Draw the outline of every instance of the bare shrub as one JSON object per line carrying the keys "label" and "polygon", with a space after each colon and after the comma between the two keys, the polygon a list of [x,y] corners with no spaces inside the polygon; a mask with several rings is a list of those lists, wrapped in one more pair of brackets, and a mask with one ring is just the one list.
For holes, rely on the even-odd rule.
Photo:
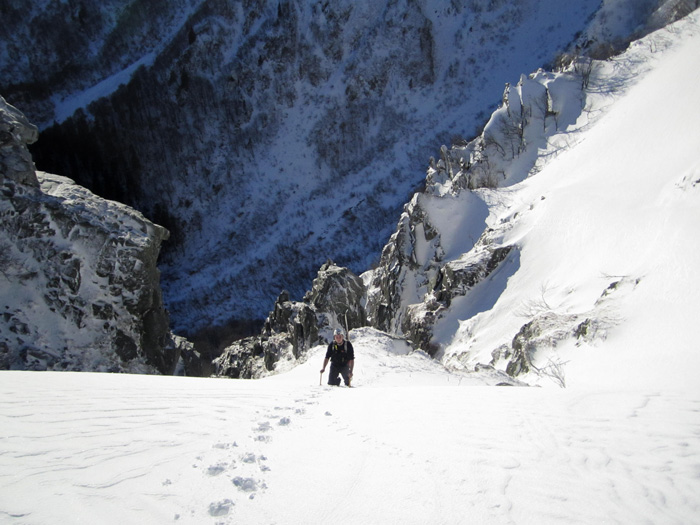
{"label": "bare shrub", "polygon": [[533,367],[539,375],[547,377],[552,380],[562,388],[566,388],[566,380],[564,367],[569,361],[562,361],[557,358],[556,362],[549,357],[547,363],[544,367],[540,368]]}
{"label": "bare shrub", "polygon": [[583,89],[587,88],[589,84],[591,75],[592,74],[594,61],[589,57],[577,57],[574,63],[573,68],[574,72],[581,80],[581,84]]}

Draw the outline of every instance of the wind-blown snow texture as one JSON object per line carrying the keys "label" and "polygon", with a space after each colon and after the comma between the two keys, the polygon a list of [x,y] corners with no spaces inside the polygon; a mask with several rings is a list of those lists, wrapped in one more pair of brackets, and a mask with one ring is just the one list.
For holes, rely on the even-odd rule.
{"label": "wind-blown snow texture", "polygon": [[645,523],[700,524],[700,402],[695,391],[647,389],[573,390],[488,387],[499,379],[488,375],[445,372],[435,361],[374,330],[362,329],[351,332],[357,350],[356,387],[351,389],[317,385],[324,348],[316,347],[308,362],[286,374],[255,381],[63,373],[3,372],[0,384],[0,522],[10,524],[89,523],[185,523],[192,524],[275,523],[295,524],[422,523],[537,524]]}

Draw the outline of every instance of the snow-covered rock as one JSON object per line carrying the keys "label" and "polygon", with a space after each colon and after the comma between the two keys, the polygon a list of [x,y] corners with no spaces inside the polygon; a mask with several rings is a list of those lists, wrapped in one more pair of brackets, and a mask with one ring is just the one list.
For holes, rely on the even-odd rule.
{"label": "snow-covered rock", "polygon": [[163,306],[156,263],[161,243],[169,236],[167,230],[148,221],[138,212],[122,204],[100,198],[65,177],[35,171],[25,143],[35,139],[36,131],[17,110],[9,106],[0,97],[0,127],[3,131],[0,212],[2,223],[0,230],[0,295],[2,302],[0,316],[0,369],[132,371],[172,373],[178,357],[175,347],[171,345],[168,316]]}
{"label": "snow-covered rock", "polygon": [[267,319],[260,335],[246,338],[236,342],[225,349],[221,356],[214,360],[217,375],[238,378],[256,378],[287,370],[306,360],[309,349],[319,344],[328,343],[332,338],[333,331],[339,328],[346,332],[367,325],[364,311],[365,287],[361,279],[346,268],[338,266],[328,260],[320,269],[311,289],[306,294],[303,302],[291,301],[288,292],[281,293]]}
{"label": "snow-covered rock", "polygon": [[361,279],[348,269],[337,265],[331,261],[327,261],[319,270],[310,290],[304,295],[304,302],[309,304],[318,312],[323,312],[329,316],[325,324],[330,329],[341,328],[346,331],[365,326],[367,322],[365,310],[363,305],[365,293],[365,286]]}
{"label": "snow-covered rock", "polygon": [[26,117],[16,108],[9,104],[0,95],[0,174],[0,183],[6,178],[21,184],[37,187],[39,183],[36,176],[34,164],[27,146],[35,142],[38,137],[38,129],[28,121]]}
{"label": "snow-covered rock", "polygon": [[511,253],[515,246],[502,243],[504,228],[487,228],[488,200],[492,192],[474,189],[510,186],[522,180],[536,168],[539,151],[546,148],[548,138],[575,121],[582,108],[582,82],[580,76],[569,72],[553,73],[540,70],[529,77],[522,76],[517,86],[506,86],[501,107],[494,112],[480,136],[464,146],[442,147],[440,161],[432,161],[426,176],[426,190],[416,194],[405,208],[395,232],[384,249],[379,266],[368,274],[369,286],[367,308],[370,322],[381,329],[408,337],[416,347],[435,355],[439,348],[432,343],[432,326],[455,296],[463,296],[493,273],[503,261],[518,256]]}

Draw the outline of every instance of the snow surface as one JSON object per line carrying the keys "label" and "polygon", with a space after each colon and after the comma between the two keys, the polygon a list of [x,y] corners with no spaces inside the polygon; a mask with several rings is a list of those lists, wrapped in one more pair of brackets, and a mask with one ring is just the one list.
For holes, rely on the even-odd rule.
{"label": "snow surface", "polygon": [[[158,56],[174,38],[179,30],[196,11],[202,3],[202,0],[192,0],[191,5],[187,2],[183,5],[171,5],[172,10],[164,25],[155,32],[160,34],[149,42],[147,38],[139,58],[129,59],[129,53],[122,57],[122,61],[126,61],[119,70],[107,75],[103,78],[96,80],[94,84],[79,91],[68,94],[64,93],[56,93],[51,97],[54,107],[54,119],[50,122],[42,123],[41,127],[55,123],[61,123],[70,117],[79,109],[87,109],[90,104],[101,98],[109,96],[122,86],[129,83],[134,73],[141,67],[151,67]],[[102,6],[106,9],[102,16],[109,17],[115,16],[115,12],[111,11],[108,6]],[[117,12],[124,7],[117,5]],[[96,48],[93,53],[99,53]]]}
{"label": "snow surface", "polygon": [[87,107],[91,103],[100,98],[108,96],[118,89],[121,86],[126,84],[130,81],[133,74],[138,68],[143,66],[147,67],[151,65],[155,59],[155,53],[150,53],[124,69],[102,80],[93,86],[82,92],[70,95],[64,98],[58,95],[54,96],[53,100],[55,107],[55,115],[54,122],[61,123],[73,115],[78,109]]}
{"label": "snow surface", "polygon": [[351,332],[356,351],[355,389],[318,386],[323,347],[314,348],[307,362],[289,372],[257,381],[51,372],[0,372],[0,523],[16,524],[81,523],[259,523],[298,524],[321,523],[533,523],[700,523],[700,399],[681,390],[629,389],[598,390],[545,388],[495,387],[497,376],[449,373],[422,353],[407,354],[406,344],[369,328]]}

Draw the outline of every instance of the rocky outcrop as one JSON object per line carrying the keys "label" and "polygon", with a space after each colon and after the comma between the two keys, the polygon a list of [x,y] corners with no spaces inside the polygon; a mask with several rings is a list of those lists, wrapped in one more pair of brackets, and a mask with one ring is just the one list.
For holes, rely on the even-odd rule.
{"label": "rocky outcrop", "polygon": [[[578,58],[568,65],[568,71],[556,73],[540,70],[530,75],[522,75],[517,85],[506,84],[500,106],[491,116],[480,135],[467,144],[441,148],[440,160],[432,162],[427,174],[427,192],[434,193],[457,192],[463,189],[495,188],[509,186],[519,182],[528,174],[528,170],[523,170],[522,164],[529,164],[531,169],[536,169],[537,149],[546,147],[546,138],[574,123],[582,108],[584,77],[583,70],[591,65],[588,59]],[[514,159],[520,159],[520,163],[514,163]]]}
{"label": "rocky outcrop", "polygon": [[14,107],[6,102],[4,98],[0,97],[0,171],[1,183],[6,178],[10,180],[27,186],[38,187],[39,183],[35,171],[35,167],[30,153],[27,147],[38,139],[38,130],[36,126],[32,125],[22,113]]}
{"label": "rocky outcrop", "polygon": [[450,306],[455,297],[467,295],[478,284],[491,275],[508,256],[515,247],[510,245],[501,245],[493,231],[486,231],[471,249],[455,260],[446,259],[448,247],[443,236],[447,233],[431,222],[429,209],[431,197],[424,195],[416,195],[403,214],[397,230],[385,248],[378,268],[372,271],[367,300],[367,316],[371,325],[390,333],[406,337],[416,349],[421,349],[434,357],[439,349],[432,341],[434,324]]}
{"label": "rocky outcrop", "polygon": [[434,326],[444,312],[449,309],[454,298],[465,296],[478,284],[487,279],[500,265],[516,247],[511,245],[507,246],[492,247],[487,244],[482,244],[475,247],[464,259],[448,262],[440,270],[433,288],[432,292],[428,294],[422,302],[407,306],[405,315],[402,320],[401,331],[414,347],[426,351],[429,355],[434,356],[438,353],[439,347],[432,342]]}
{"label": "rocky outcrop", "polygon": [[361,279],[346,268],[335,265],[332,261],[328,261],[320,269],[316,278],[312,284],[312,288],[304,296],[304,302],[315,310],[328,316],[324,325],[330,328],[340,327],[347,331],[367,324],[366,314],[363,305],[363,297],[365,293],[365,286]]}
{"label": "rocky outcrop", "polygon": [[161,243],[168,235],[167,230],[148,221],[138,212],[123,205],[97,197],[67,178],[35,171],[25,144],[36,138],[36,131],[16,109],[9,107],[0,97],[0,127],[3,131],[0,201],[0,268],[0,296],[2,300],[0,316],[0,369],[121,371],[172,373],[178,358],[177,351],[171,346],[168,316],[163,306],[156,263]]}
{"label": "rocky outcrop", "polygon": [[561,387],[565,386],[565,378],[560,368],[562,363],[550,357],[545,361],[540,357],[547,354],[554,355],[551,351],[568,341],[575,340],[577,346],[583,343],[589,344],[606,339],[608,331],[621,321],[614,314],[614,304],[621,290],[632,290],[639,284],[640,279],[625,277],[610,284],[602,293],[591,310],[578,313],[559,313],[548,305],[544,299],[529,305],[522,313],[528,320],[513,338],[510,345],[505,345],[493,351],[491,365],[505,367],[505,371],[513,377],[530,372],[550,377],[556,380]]}
{"label": "rocky outcrop", "polygon": [[485,227],[488,210],[480,189],[493,189],[517,183],[537,169],[538,149],[546,146],[548,137],[572,123],[581,111],[582,81],[572,65],[569,72],[552,73],[540,70],[529,76],[523,75],[516,86],[506,85],[501,105],[492,115],[481,134],[470,142],[441,148],[439,161],[432,159],[427,171],[425,192],[416,194],[405,207],[396,230],[383,250],[379,266],[371,272],[366,309],[369,322],[379,329],[408,338],[414,346],[434,356],[439,353],[439,346],[433,342],[433,330],[436,323],[450,307],[454,298],[468,295],[480,283],[489,278],[510,255],[517,256],[517,247],[502,241],[510,225],[506,222],[493,229]]}
{"label": "rocky outcrop", "polygon": [[303,302],[292,302],[287,291],[281,293],[267,319],[260,335],[243,339],[226,348],[221,356],[215,360],[216,375],[237,378],[256,378],[285,370],[305,360],[307,351],[314,346],[329,342],[335,329],[340,328],[346,331],[367,325],[363,304],[365,288],[360,278],[348,270],[329,261],[320,268],[311,290],[305,295]]}

